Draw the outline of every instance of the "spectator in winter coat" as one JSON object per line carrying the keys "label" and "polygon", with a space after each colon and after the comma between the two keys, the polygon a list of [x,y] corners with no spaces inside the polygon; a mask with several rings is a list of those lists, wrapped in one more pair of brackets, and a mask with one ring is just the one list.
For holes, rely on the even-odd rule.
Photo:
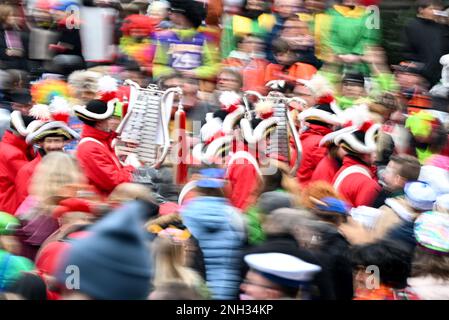
{"label": "spectator in winter coat", "polygon": [[[86,230],[86,235],[70,243],[61,258],[56,271],[58,283],[63,287],[62,299],[135,300],[148,300],[151,286],[152,270],[152,258],[148,248],[148,243],[143,226],[144,220],[142,213],[146,211],[145,204],[139,201],[133,201],[110,213]],[[79,267],[81,284],[80,288],[68,288],[64,285],[69,279],[65,268],[75,265]]]}
{"label": "spectator in winter coat", "polygon": [[383,188],[373,205],[374,208],[378,208],[383,205],[387,198],[393,198],[404,194],[404,188],[406,183],[418,180],[420,173],[421,166],[417,158],[406,155],[400,155],[398,156],[392,156],[386,168],[383,172]]}
{"label": "spectator in winter coat", "polygon": [[385,201],[385,205],[380,208],[380,212],[374,225],[369,230],[362,227],[356,222],[351,220],[349,224],[342,225],[340,229],[350,242],[354,244],[373,243],[382,239],[389,238],[397,242],[401,242],[413,249],[415,242],[413,235],[413,225],[415,220],[424,212],[432,209],[436,198],[435,193],[427,183],[421,182],[409,182],[404,189],[405,195],[393,198],[389,198]]}
{"label": "spectator in winter coat", "polygon": [[236,50],[231,51],[229,57],[223,61],[223,66],[234,69],[240,73],[243,79],[243,86],[242,91],[255,90],[262,94],[266,94],[267,89],[265,85],[266,83],[265,78],[265,69],[269,63],[265,57],[263,39],[255,35],[249,35],[242,37]]}
{"label": "spectator in winter coat", "polygon": [[27,45],[26,40],[23,34],[20,30],[18,14],[15,11],[15,7],[3,3],[0,7],[0,67],[3,69],[16,69],[27,70],[28,67],[27,62]]}
{"label": "spectator in winter coat", "polygon": [[287,41],[281,38],[273,41],[273,51],[276,62],[268,65],[265,72],[265,81],[268,82],[274,80],[284,80],[295,84],[297,79],[301,79],[310,80],[317,71],[317,68],[305,59],[305,62],[298,62],[298,54]]}
{"label": "spectator in winter coat", "polygon": [[274,12],[273,16],[275,21],[267,38],[267,44],[268,60],[273,63],[276,61],[274,54],[273,47],[273,41],[279,38],[283,27],[286,20],[293,15],[299,13],[301,9],[301,1],[297,0],[275,0],[273,4],[273,10]]}
{"label": "spectator in winter coat", "polygon": [[245,236],[243,219],[238,211],[230,205],[228,201],[224,198],[222,188],[224,184],[222,169],[206,169],[201,171],[202,178],[197,181],[197,191],[199,195],[186,203],[180,210],[183,221],[193,236],[197,239],[204,256],[207,284],[212,294],[212,299],[237,299],[240,281],[240,256]]}
{"label": "spectator in winter coat", "polygon": [[368,67],[363,62],[361,58],[365,53],[366,48],[371,45],[375,45],[379,40],[379,32],[378,28],[374,27],[370,21],[370,13],[363,6],[359,6],[357,0],[339,0],[336,4],[326,11],[327,14],[330,18],[330,22],[329,30],[326,30],[327,34],[323,35],[324,40],[332,51],[335,60],[344,65],[354,67],[354,64],[359,72],[366,74],[369,72]]}
{"label": "spectator in winter coat", "polygon": [[[407,286],[407,277],[409,276],[411,267],[411,255],[401,246],[394,242],[386,241],[382,241],[377,243],[356,247],[352,251],[351,257],[354,268],[356,285],[355,300],[420,300]],[[376,265],[379,271],[375,284],[369,279],[371,272],[367,272],[367,267]],[[368,287],[368,284],[376,287]]]}
{"label": "spectator in winter coat", "polygon": [[[328,242],[335,246],[327,246],[321,250],[322,241],[315,241],[325,235],[329,238],[329,230],[325,224],[318,220],[308,211],[294,209],[282,208],[275,211],[268,215],[263,225],[265,231],[267,236],[265,241],[257,246],[249,247],[244,253],[278,252],[295,256],[306,262],[318,265],[322,267],[322,271],[316,276],[312,284],[318,289],[312,296],[313,299],[319,299],[328,300],[339,299],[332,277],[333,273],[341,273],[341,271],[335,270],[333,261],[330,257],[335,254],[335,248],[340,248],[339,239],[334,238]],[[349,281],[349,287],[346,287],[351,293],[349,298],[352,297],[352,285]],[[243,265],[243,273],[247,271],[246,267]],[[325,251],[332,251],[331,255]]]}
{"label": "spectator in winter coat", "polygon": [[335,299],[340,300],[351,300],[353,297],[353,292],[352,269],[348,254],[350,248],[350,244],[343,234],[341,234],[337,228],[347,221],[349,207],[340,197],[335,191],[329,183],[319,182],[310,183],[306,189],[302,192],[302,206],[310,210],[312,214],[328,227],[322,232],[319,250],[326,262],[325,268],[329,269],[333,289],[335,293]]}
{"label": "spectator in winter coat", "polygon": [[51,152],[41,160],[39,164],[36,168],[29,187],[30,194],[17,211],[16,215],[20,218],[22,225],[17,234],[22,242],[22,255],[33,259],[43,242],[54,232],[59,228],[58,222],[52,215],[53,207],[57,205],[64,188],[70,185],[82,184],[85,180],[73,158],[62,152]]}
{"label": "spectator in winter coat", "polygon": [[268,33],[270,32],[274,22],[273,16],[267,13],[267,4],[265,1],[257,0],[247,0],[239,13],[239,14],[225,16],[223,20],[223,30],[221,40],[221,52],[223,59],[231,57],[236,49],[238,49],[239,38],[243,38],[250,35],[265,39]]}
{"label": "spectator in winter coat", "polygon": [[440,24],[435,21],[435,17],[434,10],[442,10],[443,6],[442,1],[436,0],[417,0],[418,8],[417,16],[410,21],[405,27],[403,35],[403,46],[402,50],[405,59],[412,61],[419,62],[424,64],[423,75],[432,87],[439,81],[439,77],[441,73],[441,66],[439,62],[440,57],[449,52],[449,48],[447,42],[449,35],[449,29],[445,26]]}
{"label": "spectator in winter coat", "polygon": [[281,38],[288,42],[292,50],[296,52],[298,58],[298,62],[306,63],[312,65],[317,69],[321,69],[322,63],[315,55],[315,45],[313,36],[310,31],[307,22],[300,18],[300,15],[295,14],[288,18],[284,23],[283,28],[281,34]]}

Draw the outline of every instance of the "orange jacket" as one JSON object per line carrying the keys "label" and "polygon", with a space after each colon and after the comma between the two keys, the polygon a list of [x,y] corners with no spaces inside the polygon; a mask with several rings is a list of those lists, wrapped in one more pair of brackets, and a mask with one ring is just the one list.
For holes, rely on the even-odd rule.
{"label": "orange jacket", "polygon": [[224,66],[232,68],[238,69],[242,76],[243,80],[243,91],[252,90],[256,91],[264,95],[268,89],[265,86],[266,82],[265,79],[265,75],[266,69],[269,64],[268,60],[258,58],[249,60],[251,61],[247,65],[244,60],[240,59],[231,57],[223,61]]}
{"label": "orange jacket", "polygon": [[284,80],[292,82],[295,82],[297,79],[310,80],[317,70],[313,65],[297,62],[290,67],[287,71],[283,70],[284,66],[277,64],[269,64],[266,69],[265,76],[265,83],[269,81],[276,80]]}

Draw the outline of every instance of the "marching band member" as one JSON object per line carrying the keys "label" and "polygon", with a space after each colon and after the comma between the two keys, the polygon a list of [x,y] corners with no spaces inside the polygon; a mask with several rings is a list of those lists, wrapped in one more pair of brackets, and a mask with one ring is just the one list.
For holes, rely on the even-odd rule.
{"label": "marching band member", "polygon": [[37,105],[32,108],[29,113],[33,114],[39,106],[43,113],[48,113],[42,116],[48,120],[34,132],[29,134],[26,138],[27,145],[37,145],[38,149],[35,158],[23,166],[18,172],[16,178],[16,195],[19,205],[28,196],[28,187],[34,172],[37,166],[45,155],[53,151],[63,151],[66,142],[79,139],[79,135],[68,126],[69,114],[70,110],[67,101],[59,97],[55,97],[49,107],[45,105]]}
{"label": "marching band member", "polygon": [[362,126],[355,127],[353,131],[349,132],[343,129],[340,135],[337,135],[334,141],[336,145],[341,146],[347,153],[343,158],[343,165],[334,177],[333,182],[334,187],[353,207],[366,206],[370,206],[374,201],[381,190],[381,188],[377,181],[375,167],[373,167],[374,155],[377,149],[376,142],[376,135],[381,125],[370,122],[365,122]]}
{"label": "marching band member", "polygon": [[88,180],[97,190],[102,195],[106,196],[119,184],[132,181],[133,173],[136,168],[130,165],[122,166],[111,145],[113,140],[117,134],[111,130],[111,121],[114,115],[116,103],[120,101],[116,98],[110,99],[112,95],[106,94],[100,99],[91,100],[86,106],[75,106],[74,110],[76,114],[84,123],[80,141],[77,150],[77,158],[82,169]]}
{"label": "marching band member", "polygon": [[318,98],[315,106],[307,109],[299,114],[299,118],[303,123],[303,130],[300,136],[301,143],[303,150],[303,157],[297,175],[299,182],[303,185],[308,184],[318,163],[325,157],[327,151],[326,147],[320,145],[321,139],[326,135],[334,131],[335,128],[342,123],[341,114],[341,110],[337,105],[332,95],[332,91],[323,77],[317,76],[306,84],[317,94]]}

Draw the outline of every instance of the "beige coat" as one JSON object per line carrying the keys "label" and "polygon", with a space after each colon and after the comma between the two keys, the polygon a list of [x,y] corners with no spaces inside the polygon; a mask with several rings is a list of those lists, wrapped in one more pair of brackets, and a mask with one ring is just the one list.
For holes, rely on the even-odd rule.
{"label": "beige coat", "polygon": [[372,243],[385,238],[389,231],[393,229],[403,221],[414,221],[418,216],[421,213],[410,207],[404,197],[399,197],[395,198],[390,198],[385,201],[385,205],[380,208],[381,213],[377,219],[372,229],[365,228],[354,220],[350,220],[349,222],[344,224],[339,227],[340,232],[345,236],[350,243],[354,245]]}

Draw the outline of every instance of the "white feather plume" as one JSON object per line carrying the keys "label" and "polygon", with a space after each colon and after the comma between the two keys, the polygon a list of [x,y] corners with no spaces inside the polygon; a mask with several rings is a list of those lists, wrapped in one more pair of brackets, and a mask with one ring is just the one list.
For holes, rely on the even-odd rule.
{"label": "white feather plume", "polygon": [[312,77],[312,79],[304,81],[297,81],[303,84],[311,90],[314,96],[318,98],[321,97],[328,95],[333,95],[333,89],[331,85],[327,79],[321,75],[317,74]]}
{"label": "white feather plume", "polygon": [[219,98],[219,102],[226,107],[228,107],[235,104],[240,103],[240,97],[236,92],[232,91],[226,91],[222,93]]}
{"label": "white feather plume", "polygon": [[201,140],[204,142],[208,140],[212,137],[222,129],[223,123],[221,119],[219,118],[211,118],[213,119],[208,119],[206,123],[203,126],[200,131],[201,136]]}
{"label": "white feather plume", "polygon": [[98,91],[103,92],[109,92],[118,90],[118,81],[112,77],[108,75],[105,75],[98,80]]}
{"label": "white feather plume", "polygon": [[29,114],[29,115],[37,119],[45,121],[51,119],[51,114],[48,106],[44,104],[36,104],[30,109]]}
{"label": "white feather plume", "polygon": [[55,96],[52,100],[49,107],[51,114],[58,114],[56,113],[63,114],[70,114],[71,110],[69,102],[64,98],[63,97]]}

